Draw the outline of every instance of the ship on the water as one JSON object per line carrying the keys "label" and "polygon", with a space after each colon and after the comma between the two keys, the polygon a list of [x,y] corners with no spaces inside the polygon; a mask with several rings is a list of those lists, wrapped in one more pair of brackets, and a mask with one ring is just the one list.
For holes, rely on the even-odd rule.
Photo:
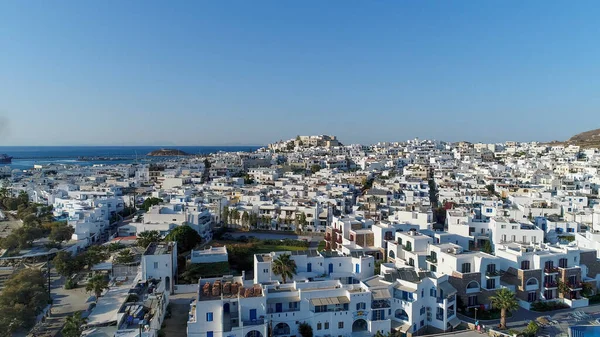
{"label": "ship on the water", "polygon": [[0,154],[0,164],[10,164],[12,161],[13,157],[6,154]]}

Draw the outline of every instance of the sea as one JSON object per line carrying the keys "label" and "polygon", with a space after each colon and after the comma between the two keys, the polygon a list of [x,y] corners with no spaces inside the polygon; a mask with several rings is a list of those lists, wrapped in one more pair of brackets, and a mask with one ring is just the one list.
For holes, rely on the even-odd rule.
{"label": "sea", "polygon": [[[13,157],[11,164],[0,164],[0,167],[5,166],[9,166],[14,169],[31,169],[36,164],[44,165],[53,164],[62,164],[87,166],[99,164],[125,164],[152,159],[153,160],[159,160],[162,158],[145,156],[150,152],[164,148],[169,149],[177,149],[185,152],[189,154],[198,155],[220,152],[250,152],[255,151],[262,146],[0,146],[0,154],[6,154]],[[98,160],[103,158],[109,158],[112,160]],[[94,158],[94,160],[84,160],[87,158]]]}

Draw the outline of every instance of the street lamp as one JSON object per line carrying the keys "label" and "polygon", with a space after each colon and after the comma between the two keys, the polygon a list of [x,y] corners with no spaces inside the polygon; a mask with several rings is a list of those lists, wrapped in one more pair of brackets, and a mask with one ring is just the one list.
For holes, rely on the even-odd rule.
{"label": "street lamp", "polygon": [[478,308],[474,308],[475,312],[475,316],[474,317],[476,322],[477,320],[477,314]]}

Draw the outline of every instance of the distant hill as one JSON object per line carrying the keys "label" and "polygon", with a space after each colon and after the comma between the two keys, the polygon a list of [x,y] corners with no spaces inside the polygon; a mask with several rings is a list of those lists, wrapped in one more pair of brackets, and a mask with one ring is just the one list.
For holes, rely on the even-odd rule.
{"label": "distant hill", "polygon": [[159,149],[161,150],[156,150],[151,152],[146,155],[148,156],[185,156],[189,155],[189,154],[183,151],[176,149]]}
{"label": "distant hill", "polygon": [[575,135],[570,138],[564,142],[555,142],[555,144],[574,145],[579,146],[583,148],[600,148],[600,129],[596,129],[594,130],[586,131]]}

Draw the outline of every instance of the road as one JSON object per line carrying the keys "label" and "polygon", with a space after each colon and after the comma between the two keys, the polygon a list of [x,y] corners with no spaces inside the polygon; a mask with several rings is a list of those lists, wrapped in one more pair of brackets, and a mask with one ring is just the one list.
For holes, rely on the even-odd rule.
{"label": "road", "polygon": [[278,240],[284,239],[301,240],[305,240],[309,242],[309,248],[317,249],[319,242],[323,240],[323,236],[318,235],[312,236],[306,236],[293,234],[279,233],[250,232],[232,232],[234,233],[229,233],[232,237],[237,238],[244,236],[247,237],[254,237],[258,239],[265,240]]}

